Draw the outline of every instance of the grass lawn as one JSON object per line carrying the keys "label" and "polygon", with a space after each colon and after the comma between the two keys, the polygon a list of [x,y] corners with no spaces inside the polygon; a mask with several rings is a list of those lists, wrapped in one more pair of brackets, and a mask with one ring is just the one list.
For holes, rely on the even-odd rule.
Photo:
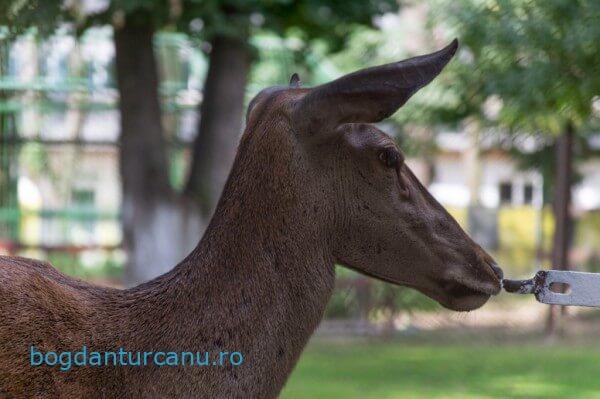
{"label": "grass lawn", "polygon": [[440,345],[413,344],[400,342],[384,343],[335,343],[313,342],[308,347],[283,391],[281,399],[358,398],[396,399],[401,398],[600,398],[600,347],[580,346],[532,346],[518,345],[510,346]]}

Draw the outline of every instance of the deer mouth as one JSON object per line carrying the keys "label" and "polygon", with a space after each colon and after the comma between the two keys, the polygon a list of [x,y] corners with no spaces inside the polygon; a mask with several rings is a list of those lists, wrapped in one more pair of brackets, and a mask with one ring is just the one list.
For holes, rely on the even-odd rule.
{"label": "deer mouth", "polygon": [[490,295],[486,293],[478,290],[476,290],[471,288],[467,286],[459,284],[454,284],[445,292],[453,298],[458,298],[458,299],[476,295]]}
{"label": "deer mouth", "polygon": [[446,273],[434,280],[436,295],[435,299],[443,306],[449,309],[457,311],[467,311],[474,310],[484,305],[491,296],[496,295],[501,291],[501,280],[503,277],[503,271],[492,261],[485,261],[478,264],[457,264],[446,265]]}
{"label": "deer mouth", "polygon": [[440,284],[444,295],[438,301],[441,305],[449,309],[457,311],[469,311],[474,310],[484,305],[492,295],[497,295],[500,291],[500,285],[499,281],[494,283],[488,282],[481,283],[468,281],[463,282],[455,281],[447,281]]}
{"label": "deer mouth", "polygon": [[485,304],[492,295],[475,290],[465,286],[457,286],[452,288],[448,291],[446,291],[443,297],[434,298],[444,307],[454,311],[471,311],[479,308]]}

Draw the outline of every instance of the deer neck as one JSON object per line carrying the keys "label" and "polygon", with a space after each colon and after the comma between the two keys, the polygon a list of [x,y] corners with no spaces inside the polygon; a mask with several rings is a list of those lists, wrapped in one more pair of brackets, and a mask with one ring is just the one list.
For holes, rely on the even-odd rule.
{"label": "deer neck", "polygon": [[[153,333],[156,346],[169,345],[165,337],[177,337],[175,346],[189,351],[240,351],[248,366],[237,371],[239,378],[264,388],[264,397],[269,397],[281,388],[308,339],[320,321],[333,288],[334,278],[333,259],[325,244],[324,234],[294,201],[279,201],[272,198],[257,198],[250,192],[243,201],[235,201],[225,193],[204,236],[195,250],[171,272],[139,289],[153,292],[155,306],[145,305],[135,323],[144,324],[156,319],[165,320]],[[250,380],[266,375],[273,376],[269,384]]]}

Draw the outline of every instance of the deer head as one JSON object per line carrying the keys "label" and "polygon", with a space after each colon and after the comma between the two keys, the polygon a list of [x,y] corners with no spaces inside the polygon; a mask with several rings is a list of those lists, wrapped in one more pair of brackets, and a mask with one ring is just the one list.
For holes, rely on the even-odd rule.
{"label": "deer head", "polygon": [[[490,256],[465,233],[454,219],[430,194],[404,162],[404,156],[395,141],[372,124],[389,117],[416,92],[434,79],[455,54],[458,44],[456,40],[438,52],[394,63],[361,70],[315,88],[301,88],[298,76],[294,73],[289,86],[268,88],[259,93],[250,103],[247,116],[248,130],[262,129],[286,138],[286,142],[302,155],[294,158],[302,164],[293,166],[311,177],[304,190],[325,195],[324,211],[316,217],[326,225],[330,249],[335,261],[359,272],[391,283],[415,288],[447,307],[456,310],[471,310],[484,304],[490,296],[499,292],[502,273]],[[261,121],[271,121],[269,126],[260,127]],[[272,127],[277,119],[277,129]]]}

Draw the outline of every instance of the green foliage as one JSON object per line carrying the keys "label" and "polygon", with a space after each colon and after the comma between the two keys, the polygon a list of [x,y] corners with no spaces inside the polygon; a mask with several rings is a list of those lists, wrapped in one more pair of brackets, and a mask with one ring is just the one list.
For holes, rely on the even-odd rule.
{"label": "green foliage", "polygon": [[340,290],[341,289],[336,289],[329,301],[325,313],[324,318],[329,319],[343,319],[356,318],[358,314],[358,299],[355,291],[350,289]]}
{"label": "green foliage", "polygon": [[317,39],[326,41],[332,50],[340,49],[348,36],[357,25],[371,25],[373,16],[397,9],[398,5],[395,0],[335,0],[331,1],[315,0],[184,0],[177,1],[159,0],[110,0],[105,8],[91,11],[85,10],[82,1],[34,0],[0,0],[0,8],[8,11],[0,17],[0,26],[6,26],[13,31],[19,32],[34,26],[44,33],[50,33],[60,24],[66,22],[74,23],[79,31],[94,24],[120,24],[124,18],[134,22],[151,23],[158,29],[173,29],[193,34],[207,41],[215,35],[236,36],[245,40],[251,34],[259,30],[274,33],[280,36],[294,35],[307,42]]}
{"label": "green foliage", "polygon": [[378,306],[373,310],[395,315],[402,312],[423,311],[428,311],[439,310],[439,305],[433,300],[427,297],[416,290],[411,288],[392,285],[391,284],[377,281],[374,285],[374,301]]}
{"label": "green foliage", "polygon": [[19,164],[25,166],[30,174],[34,176],[37,176],[44,173],[50,176],[53,181],[56,181],[57,177],[52,169],[48,167],[49,161],[47,148],[40,144],[34,142],[32,143],[25,143],[21,149],[19,156]]}
{"label": "green foliage", "polygon": [[183,2],[182,16],[179,24],[181,28],[195,30],[194,26],[198,27],[198,19],[202,20],[203,34],[210,36],[215,34],[236,35],[246,35],[249,29],[261,29],[284,36],[293,31],[300,37],[308,41],[316,38],[329,41],[333,49],[339,49],[347,36],[356,25],[371,25],[372,16],[396,9],[398,4],[392,0],[335,0],[331,1],[311,0],[189,0]]}
{"label": "green foliage", "polygon": [[0,9],[3,10],[0,14],[0,25],[6,28],[10,34],[21,34],[34,26],[41,34],[48,34],[54,30],[56,26],[66,19],[65,11],[61,7],[62,2],[53,0],[0,0]]}
{"label": "green foliage", "polygon": [[101,260],[91,265],[83,265],[80,255],[64,252],[53,252],[48,255],[47,260],[55,267],[62,272],[68,275],[87,280],[104,281],[118,281],[122,278],[123,270],[123,263],[119,256],[112,253],[107,253],[99,259]]}
{"label": "green foliage", "polygon": [[503,103],[497,120],[514,131],[539,132],[558,134],[563,132],[567,123],[572,123],[579,127],[587,126],[593,116],[591,104],[600,91],[600,75],[597,70],[600,63],[600,52],[597,47],[600,40],[600,2],[593,0],[552,0],[540,2],[525,2],[517,0],[440,0],[432,2],[436,20],[446,25],[452,34],[459,37],[462,45],[456,75],[465,91],[471,90],[478,98],[476,104],[483,105],[486,98],[497,95]]}

